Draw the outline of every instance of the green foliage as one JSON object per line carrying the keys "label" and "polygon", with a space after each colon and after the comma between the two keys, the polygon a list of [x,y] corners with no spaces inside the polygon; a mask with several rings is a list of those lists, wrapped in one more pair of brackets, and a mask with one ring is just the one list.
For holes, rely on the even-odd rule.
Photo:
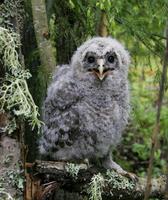
{"label": "green foliage", "polygon": [[[55,43],[58,51],[57,52],[58,62],[61,63],[68,62],[75,48],[89,37],[97,35],[98,26],[100,19],[100,11],[104,10],[106,13],[108,21],[108,27],[109,35],[118,39],[124,42],[129,50],[136,64],[137,59],[139,59],[139,63],[147,64],[150,65],[150,60],[153,55],[162,58],[164,47],[165,38],[163,34],[165,28],[166,20],[168,16],[168,2],[160,0],[158,1],[154,0],[136,1],[126,1],[122,0],[117,2],[113,0],[92,0],[87,2],[80,0],[81,1],[71,0],[67,1],[60,4],[60,1],[47,0],[48,14],[50,19],[53,12],[55,16]],[[64,51],[66,51],[66,56],[60,47],[65,46]],[[68,15],[64,15],[63,13],[68,13]],[[61,60],[61,56],[63,57]]]}
{"label": "green foliage", "polygon": [[[143,161],[145,161],[149,160],[150,155],[151,143],[151,136],[153,132],[156,119],[157,106],[158,84],[154,83],[154,76],[152,76],[154,72],[152,72],[152,70],[144,70],[146,75],[145,80],[143,80],[132,83],[132,104],[133,108],[132,125],[134,133],[134,142],[132,150],[135,154],[137,154],[139,159]],[[164,156],[166,149],[163,148],[162,144],[166,144],[166,139],[168,135],[168,111],[166,98],[165,98],[162,109],[160,124],[160,129],[159,140],[158,149],[155,154],[155,160],[154,171],[156,175],[159,172],[158,167],[161,169],[160,173],[164,173],[165,171],[164,166],[165,168]],[[167,97],[167,92],[165,94]],[[152,74],[150,74],[150,71],[151,71]]]}
{"label": "green foliage", "polygon": [[[18,37],[18,35],[4,28],[0,27],[0,52],[2,65],[4,66],[6,74],[2,81],[2,84],[0,88],[0,109],[1,113],[6,111],[11,113],[14,117],[17,116],[21,117],[24,119],[28,120],[29,124],[32,126],[32,130],[37,125],[39,129],[41,125],[41,123],[38,119],[38,115],[39,115],[37,106],[36,106],[32,97],[29,91],[26,80],[30,78],[32,76],[31,75],[28,71],[23,69],[19,61],[19,57],[17,51],[17,47],[18,49],[20,45]],[[11,122],[11,124],[7,126],[10,134],[16,127],[14,118]]]}
{"label": "green foliage", "polygon": [[[131,105],[132,109],[130,122],[123,140],[121,149],[120,150],[120,154],[117,152],[115,152],[118,164],[119,162],[123,168],[128,170],[133,171],[137,174],[145,176],[147,171],[148,163],[150,156],[150,152],[153,132],[156,119],[157,106],[158,92],[159,84],[155,80],[155,75],[158,70],[155,63],[152,63],[153,66],[152,69],[144,67],[135,69],[135,68],[130,69],[130,75]],[[155,159],[153,169],[153,175],[157,176],[166,173],[166,159],[168,139],[168,109],[167,102],[168,92],[165,90],[165,97],[163,103],[161,114],[160,125],[160,131],[158,141],[157,150],[155,153]]]}
{"label": "green foliage", "polygon": [[108,27],[110,34],[122,40],[127,44],[133,55],[138,57],[142,56],[147,60],[150,56],[151,53],[158,56],[162,57],[163,51],[163,45],[164,39],[163,33],[166,23],[168,6],[168,2],[164,1],[157,1],[153,0],[149,1],[148,0],[142,1],[119,1],[99,0],[97,3],[98,7],[105,10],[107,14],[109,23],[109,27]]}

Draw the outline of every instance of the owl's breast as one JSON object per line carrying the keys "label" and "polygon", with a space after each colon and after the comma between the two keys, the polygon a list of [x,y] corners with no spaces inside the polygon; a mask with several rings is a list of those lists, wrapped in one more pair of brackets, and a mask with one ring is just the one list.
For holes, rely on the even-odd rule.
{"label": "owl's breast", "polygon": [[86,101],[82,101],[78,108],[79,110],[79,128],[80,134],[82,138],[82,145],[80,146],[83,146],[88,149],[91,149],[91,151],[87,151],[88,156],[96,155],[102,157],[108,153],[110,147],[115,146],[119,141],[120,135],[121,137],[119,125],[120,127],[120,113],[118,107],[115,103],[109,107],[107,108],[99,107],[96,105]]}
{"label": "owl's breast", "polygon": [[110,88],[106,87],[98,87],[94,85],[90,85],[82,84],[82,87],[80,88],[80,92],[82,95],[82,97],[75,107],[78,111],[79,121],[79,126],[80,140],[78,140],[78,144],[84,153],[86,148],[87,150],[85,156],[89,156],[94,155],[102,156],[106,155],[110,147],[114,146],[118,143],[120,138],[123,125],[122,121],[123,117],[122,109],[119,104],[112,92]]}
{"label": "owl's breast", "polygon": [[93,130],[97,130],[97,129],[108,132],[107,133],[111,132],[109,131],[108,131],[114,124],[115,123],[120,120],[121,116],[121,110],[118,103],[115,99],[110,88],[106,87],[96,87],[95,85],[91,85],[86,88],[84,88],[82,92],[83,96],[82,100],[79,105],[79,111],[81,118],[81,123],[86,125],[86,129],[88,126],[88,129],[92,127],[93,127]]}

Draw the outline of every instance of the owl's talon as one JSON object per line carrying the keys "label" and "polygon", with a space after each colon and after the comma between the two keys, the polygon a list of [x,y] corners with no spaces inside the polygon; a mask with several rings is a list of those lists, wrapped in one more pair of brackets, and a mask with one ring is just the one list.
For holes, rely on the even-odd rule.
{"label": "owl's talon", "polygon": [[129,172],[127,172],[123,175],[129,179],[131,179],[131,181],[136,182],[137,182],[138,178],[136,174]]}
{"label": "owl's talon", "polygon": [[84,164],[88,165],[87,166],[87,168],[90,168],[91,166],[89,162],[89,159],[85,158],[87,159],[84,159]]}

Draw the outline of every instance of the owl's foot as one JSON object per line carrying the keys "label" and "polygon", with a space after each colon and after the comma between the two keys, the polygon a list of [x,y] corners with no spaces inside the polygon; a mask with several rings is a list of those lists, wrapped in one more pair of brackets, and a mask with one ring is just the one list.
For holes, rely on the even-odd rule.
{"label": "owl's foot", "polygon": [[89,163],[89,159],[85,158],[83,161],[85,162],[83,163],[87,165],[87,168],[90,168],[91,166],[90,161]]}
{"label": "owl's foot", "polygon": [[136,181],[137,180],[137,176],[134,174],[126,171],[122,169],[122,167],[115,162],[110,158],[110,159],[103,160],[105,161],[102,163],[102,164],[104,168],[108,169],[112,169],[114,170],[121,175],[126,177],[132,180],[132,181]]}
{"label": "owl's foot", "polygon": [[129,172],[128,172],[124,170],[123,169],[124,173],[120,173],[121,175],[126,177],[132,180],[133,181],[137,181],[138,180],[138,176],[137,178],[136,174]]}

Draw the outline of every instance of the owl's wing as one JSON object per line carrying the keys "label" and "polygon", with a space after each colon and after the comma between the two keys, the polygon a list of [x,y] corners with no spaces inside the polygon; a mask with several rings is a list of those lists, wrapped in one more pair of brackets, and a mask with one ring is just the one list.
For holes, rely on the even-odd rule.
{"label": "owl's wing", "polygon": [[59,81],[59,80],[61,76],[65,76],[66,72],[67,74],[71,69],[69,65],[59,65],[57,66],[52,78],[53,82],[55,81]]}
{"label": "owl's wing", "polygon": [[44,119],[45,125],[43,131],[43,136],[40,142],[40,150],[42,154],[47,154],[52,156],[52,152],[58,151],[58,150],[66,145],[73,145],[74,138],[78,131],[79,123],[78,110],[77,112],[76,104],[81,100],[81,95],[78,89],[77,85],[73,79],[71,70],[69,66],[65,66],[58,69],[57,73],[54,77],[52,82],[48,89],[47,97],[44,103]]}

